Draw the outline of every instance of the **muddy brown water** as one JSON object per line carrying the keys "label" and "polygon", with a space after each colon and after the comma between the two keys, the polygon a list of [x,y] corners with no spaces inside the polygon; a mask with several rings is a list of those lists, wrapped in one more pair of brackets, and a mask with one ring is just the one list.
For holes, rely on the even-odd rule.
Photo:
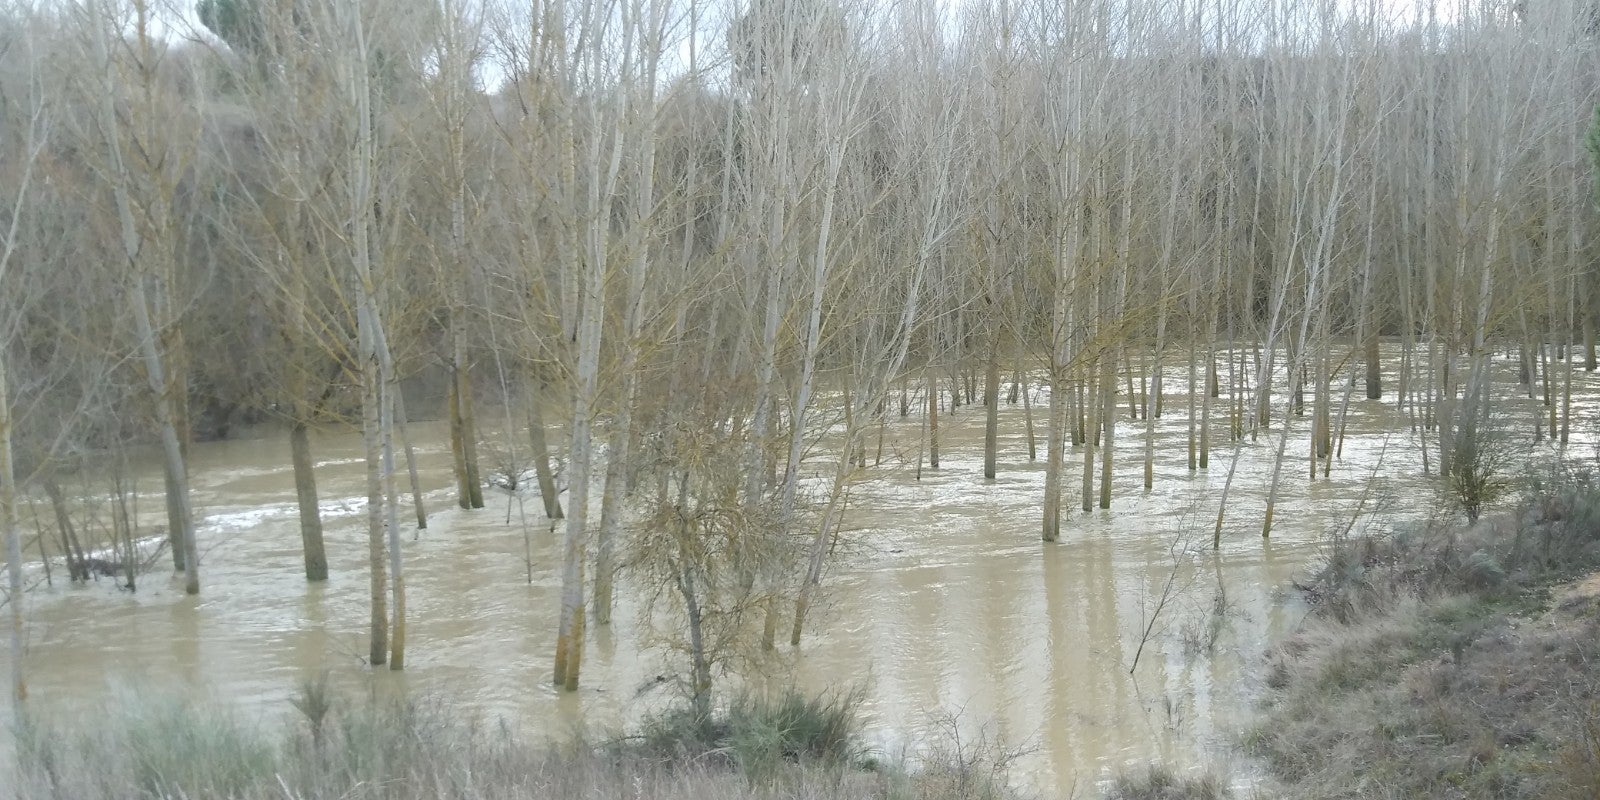
{"label": "muddy brown water", "polygon": [[[1310,417],[1295,420],[1272,540],[1258,535],[1277,432],[1243,444],[1220,554],[1211,555],[1208,539],[1234,448],[1226,441],[1213,448],[1209,470],[1188,472],[1182,375],[1174,375],[1157,433],[1155,489],[1142,490],[1144,422],[1130,423],[1121,397],[1112,509],[1082,513],[1079,508],[1081,454],[1069,452],[1062,542],[1039,542],[1045,405],[1035,406],[1041,460],[1028,462],[1022,404],[1002,406],[999,478],[982,479],[983,409],[971,406],[941,417],[942,467],[914,476],[922,420],[890,420],[882,464],[851,495],[843,551],[824,576],[826,596],[798,653],[785,647],[759,667],[763,681],[815,690],[861,685],[870,741],[893,755],[983,737],[1023,751],[1013,775],[1049,797],[1084,791],[1122,767],[1158,758],[1182,766],[1220,763],[1246,781],[1251,770],[1229,750],[1259,694],[1265,650],[1307,612],[1288,581],[1314,564],[1330,530],[1415,523],[1436,508],[1435,491],[1422,472],[1415,438],[1392,403],[1352,397],[1347,440],[1329,479],[1308,480],[1305,455]],[[671,699],[655,677],[683,672],[683,664],[644,628],[641,596],[624,587],[612,626],[591,626],[581,691],[560,693],[548,684],[559,588],[559,540],[531,494],[520,512],[505,491],[488,491],[489,508],[465,513],[452,504],[448,444],[442,424],[413,425],[430,511],[429,529],[406,537],[410,642],[404,674],[364,666],[368,612],[360,443],[354,434],[326,432],[314,442],[332,577],[325,585],[305,584],[287,444],[280,434],[194,446],[192,467],[203,557],[203,594],[189,598],[163,573],[146,576],[137,593],[118,591],[109,579],[83,587],[39,587],[27,596],[27,665],[34,704],[52,715],[83,714],[126,695],[198,690],[264,721],[285,718],[296,683],[325,671],[346,690],[438,695],[487,716],[503,717],[534,738],[619,730]],[[1593,460],[1599,381],[1580,371],[1575,374],[1574,438],[1564,454],[1546,444],[1536,457]],[[143,470],[141,518],[153,524],[161,514],[158,472]],[[1534,405],[1504,381],[1500,389],[1524,433],[1531,433]],[[1219,585],[1226,599],[1220,625],[1212,625]]]}

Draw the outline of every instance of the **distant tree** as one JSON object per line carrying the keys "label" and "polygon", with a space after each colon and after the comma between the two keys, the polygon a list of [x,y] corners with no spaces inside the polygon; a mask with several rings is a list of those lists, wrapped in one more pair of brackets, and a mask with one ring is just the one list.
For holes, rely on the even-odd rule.
{"label": "distant tree", "polygon": [[833,0],[752,0],[751,4],[730,26],[728,37],[736,73],[746,82],[771,81],[780,74],[802,80],[810,79],[820,64],[825,64],[842,43],[846,31],[844,10]]}
{"label": "distant tree", "polygon": [[196,14],[201,23],[219,37],[238,54],[254,58],[263,58],[269,45],[272,24],[265,16],[262,0],[200,0],[196,6]]}

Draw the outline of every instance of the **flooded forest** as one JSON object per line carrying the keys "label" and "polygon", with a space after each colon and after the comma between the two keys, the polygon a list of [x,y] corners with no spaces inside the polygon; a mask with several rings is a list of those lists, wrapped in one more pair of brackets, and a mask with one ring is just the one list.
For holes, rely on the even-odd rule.
{"label": "flooded forest", "polygon": [[80,0],[3,6],[0,29],[0,498],[10,710],[67,715],[150,687],[274,710],[308,676],[373,693],[446,696],[541,736],[624,726],[669,703],[705,712],[734,693],[781,687],[860,692],[870,734],[882,747],[909,749],[951,730],[1015,742],[1028,784],[1063,793],[1133,759],[1202,760],[1249,710],[1263,651],[1305,612],[1290,585],[1330,538],[1446,518],[1474,524],[1541,472],[1600,459],[1596,362],[1600,11],[1578,0],[1439,2],[1244,0],[483,0]]}

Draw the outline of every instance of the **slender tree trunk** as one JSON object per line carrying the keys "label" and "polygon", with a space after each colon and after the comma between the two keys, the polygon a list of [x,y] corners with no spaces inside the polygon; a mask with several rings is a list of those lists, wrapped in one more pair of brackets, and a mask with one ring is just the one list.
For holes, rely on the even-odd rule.
{"label": "slender tree trunk", "polygon": [[349,189],[351,269],[357,285],[357,353],[362,390],[362,434],[366,480],[370,607],[370,633],[369,666],[385,665],[389,654],[388,566],[386,562],[385,508],[387,497],[383,466],[385,422],[386,343],[378,307],[378,289],[371,238],[376,223],[372,171],[375,152],[368,52],[365,25],[352,8],[340,7],[353,47],[346,75],[355,134],[350,160],[352,169]]}
{"label": "slender tree trunk", "polygon": [[1049,542],[1059,541],[1063,476],[1067,435],[1066,429],[1069,423],[1067,398],[1069,393],[1065,376],[1066,367],[1061,362],[1058,346],[1051,355],[1050,376],[1050,398],[1046,448],[1047,460],[1043,504],[1042,540]]}
{"label": "slender tree trunk", "polygon": [[1547,413],[1547,424],[1551,438],[1556,438],[1558,434],[1558,408],[1555,399],[1555,393],[1553,371],[1551,366],[1550,353],[1551,345],[1546,345],[1540,348],[1543,372],[1543,394],[1542,401]]}
{"label": "slender tree trunk", "polygon": [[396,429],[404,448],[409,482],[418,530],[425,530],[427,526],[427,518],[413,444],[408,434],[407,425],[408,420],[403,401],[403,391],[397,387],[394,394]]}
{"label": "slender tree trunk", "polygon": [[471,492],[468,474],[465,450],[465,428],[461,408],[460,381],[455,375],[452,368],[451,382],[447,390],[447,401],[449,420],[449,433],[457,492],[457,505],[464,510],[471,509]]}
{"label": "slender tree trunk", "polygon": [[1374,322],[1367,334],[1365,345],[1365,361],[1366,370],[1365,379],[1366,397],[1370,400],[1377,400],[1382,398],[1383,391],[1382,386],[1381,367],[1378,328]]}
{"label": "slender tree trunk", "polygon": [[[1200,470],[1208,469],[1209,465],[1210,435],[1210,419],[1212,415],[1212,398],[1218,396],[1212,391],[1208,390],[1201,399],[1200,408],[1199,440],[1197,465]],[[1208,343],[1207,371],[1209,376],[1208,383],[1210,387],[1214,387],[1218,384],[1215,377],[1214,356],[1214,335]]]}
{"label": "slender tree trunk", "polygon": [[1198,466],[1198,449],[1197,426],[1198,419],[1197,400],[1203,389],[1199,384],[1196,344],[1191,331],[1188,358],[1188,388],[1187,403],[1188,419],[1187,452],[1187,465],[1190,472],[1196,471]]}
{"label": "slender tree trunk", "polygon": [[1027,379],[1027,373],[1023,371],[1023,387],[1021,393],[1021,397],[1024,410],[1025,432],[1027,438],[1029,461],[1033,462],[1037,460],[1037,450],[1035,428],[1031,403],[1031,385]]}
{"label": "slender tree trunk", "polygon": [[[1100,403],[1093,402],[1099,388],[1092,385],[1092,379],[1086,377],[1084,382],[1090,382],[1090,386],[1084,391],[1084,415],[1090,419],[1084,424],[1086,429],[1083,446],[1082,501],[1082,511],[1087,512],[1093,511],[1094,495],[1095,449],[1100,433],[1098,429],[1099,420],[1094,418]],[[1098,368],[1098,360],[1107,358],[1108,354],[1102,353],[1096,356],[1097,362],[1088,366],[1086,372],[1092,376]]]}
{"label": "slender tree trunk", "polygon": [[[172,500],[170,522],[175,552],[181,549],[186,593],[197,594],[200,588],[198,557],[181,426],[186,422],[178,416],[183,406],[174,398],[187,389],[170,380],[162,343],[167,340],[152,321],[152,304],[147,282],[164,257],[170,267],[170,254],[160,238],[145,239],[135,215],[134,177],[124,160],[123,141],[126,115],[118,110],[113,92],[101,93],[98,122],[107,135],[109,183],[119,222],[121,253],[128,271],[127,300],[133,311],[134,332],[147,386],[151,393],[158,436],[162,444],[163,467],[170,477],[168,493]],[[96,40],[96,56],[108,70],[114,69],[109,44],[110,30],[101,30]],[[154,218],[157,228],[166,221],[166,207],[159,197],[138,209],[145,218]],[[107,29],[107,20],[95,20],[94,26]]]}
{"label": "slender tree trunk", "polygon": [[[697,719],[707,719],[710,713],[711,667],[705,642],[704,625],[695,578],[696,572],[692,560],[691,549],[687,541],[689,534],[680,532],[679,551],[679,567],[676,573],[676,585],[684,601],[690,640],[689,644],[692,671],[691,700]],[[686,527],[691,523],[683,521],[678,525]]]}
{"label": "slender tree trunk", "polygon": [[[131,592],[136,591],[137,551],[135,536],[135,525],[128,501],[129,491],[123,480],[127,472],[125,455],[118,457],[115,485],[116,499],[113,505],[114,551],[120,554],[125,578],[124,587]],[[43,551],[43,537],[40,541],[41,554]],[[119,532],[121,545],[117,544]]]}
{"label": "slender tree trunk", "polygon": [[370,633],[369,666],[385,665],[388,656],[389,611],[387,598],[388,590],[384,514],[385,496],[382,469],[381,414],[381,380],[375,351],[373,323],[367,320],[370,314],[363,303],[361,344],[362,352],[361,377],[363,386],[362,409],[362,434],[366,477],[370,610]]}
{"label": "slender tree trunk", "polygon": [[1219,549],[1229,497],[1243,450],[1243,435],[1235,438],[1233,455],[1231,459],[1229,468],[1219,500],[1218,509],[1213,532],[1213,550]]}
{"label": "slender tree trunk", "polygon": [[308,581],[322,581],[328,579],[328,567],[323,538],[323,531],[307,425],[302,419],[295,419],[291,424],[289,433],[291,454],[298,507],[306,577]]}
{"label": "slender tree trunk", "polygon": [[51,502],[53,512],[62,540],[62,547],[67,563],[70,580],[75,582],[84,581],[90,577],[87,565],[87,556],[79,540],[62,492],[53,475],[47,475],[43,482],[43,487]]}
{"label": "slender tree trunk", "polygon": [[403,564],[398,518],[398,488],[394,438],[397,397],[399,389],[387,343],[383,338],[380,324],[380,376],[383,382],[382,403],[380,409],[380,431],[384,498],[385,526],[387,533],[392,611],[392,631],[389,641],[389,668],[394,671],[403,670],[406,641],[406,601]]}
{"label": "slender tree trunk", "polygon": [[456,372],[458,409],[461,421],[461,434],[465,474],[463,479],[467,490],[466,500],[471,509],[483,508],[485,504],[477,446],[477,432],[474,396],[471,379],[471,365],[462,353]]}
{"label": "slender tree trunk", "polygon": [[848,479],[852,469],[850,454],[856,445],[857,432],[847,428],[845,450],[837,466],[829,502],[812,540],[805,573],[797,596],[790,641],[791,647],[798,647],[801,640],[804,622],[820,579],[828,542],[843,515]]}
{"label": "slender tree trunk", "polygon": [[607,447],[607,460],[602,491],[600,528],[596,543],[595,570],[592,601],[594,618],[597,625],[608,625],[611,620],[614,586],[615,560],[614,547],[621,525],[627,453],[631,432],[631,411],[628,407],[634,400],[630,386],[624,389],[624,398],[614,419]]}
{"label": "slender tree trunk", "polygon": [[185,548],[183,548],[181,514],[178,501],[179,483],[164,460],[163,463],[164,503],[166,512],[168,539],[175,574],[185,572]]}
{"label": "slender tree trunk", "polygon": [[1595,372],[1600,361],[1597,357],[1596,330],[1593,312],[1586,307],[1582,315],[1582,332],[1585,354],[1585,371]]}
{"label": "slender tree trunk", "polygon": [[189,427],[186,372],[183,368],[184,359],[182,337],[175,327],[170,327],[160,333],[163,361],[168,367],[167,382],[170,388],[167,401],[170,406],[170,413],[179,443],[183,473],[181,482],[175,474],[168,474],[166,480],[167,490],[172,493],[166,503],[169,537],[173,546],[174,568],[176,572],[187,572],[188,549],[174,532],[188,531],[188,535],[192,535],[192,520],[186,521],[183,516],[185,511],[178,497],[179,486],[187,486],[189,478],[187,465],[191,435]]}
{"label": "slender tree trunk", "polygon": [[546,519],[558,520],[563,518],[563,513],[557,492],[552,468],[550,464],[545,428],[540,407],[540,399],[536,396],[530,404],[529,415],[529,434],[532,456]]}
{"label": "slender tree trunk", "polygon": [[152,394],[156,398],[157,424],[164,455],[164,466],[171,482],[178,528],[177,541],[181,543],[184,555],[185,592],[198,595],[200,589],[198,549],[194,533],[186,464],[183,455],[183,448],[168,393],[178,388],[169,385],[163,370],[163,362],[156,343],[156,334],[151,323],[142,277],[134,276],[132,301],[137,333],[140,339],[146,378]]}
{"label": "slender tree trunk", "polygon": [[[579,684],[586,624],[584,596],[584,576],[587,548],[590,487],[593,481],[592,418],[599,404],[599,365],[605,307],[606,256],[614,188],[622,144],[614,142],[607,176],[589,176],[587,255],[582,264],[583,278],[568,465],[570,499],[563,559],[561,606],[553,681],[568,691],[576,691]],[[591,142],[590,164],[601,165],[599,141]]]}
{"label": "slender tree trunk", "polygon": [[985,373],[984,401],[986,406],[984,471],[985,479],[992,480],[996,477],[997,458],[998,416],[1000,381],[999,356],[1002,325],[996,320],[990,323],[994,328],[991,338]]}
{"label": "slender tree trunk", "polygon": [[[1559,442],[1561,446],[1565,447],[1569,441],[1572,398],[1572,381],[1574,368],[1573,363],[1576,359],[1574,354],[1569,353],[1569,357],[1565,360],[1563,372],[1563,379]],[[1569,314],[1565,334],[1568,341],[1572,340],[1572,321]]]}
{"label": "slender tree trunk", "polygon": [[15,470],[12,448],[12,423],[9,393],[4,355],[0,352],[0,535],[5,539],[10,623],[9,656],[12,667],[11,694],[16,717],[20,721],[24,718],[27,689],[24,659],[24,593],[21,532],[16,520],[16,496]]}
{"label": "slender tree trunk", "polygon": [[[1285,453],[1291,424],[1292,400],[1286,407],[1273,464],[1273,469],[1269,484],[1265,510],[1263,515],[1262,538],[1269,538],[1272,526],[1280,481],[1283,458]],[[1300,383],[1299,372],[1291,367],[1292,394],[1298,392]],[[1291,366],[1299,359],[1290,359]]]}
{"label": "slender tree trunk", "polygon": [[1114,436],[1116,415],[1115,406],[1116,376],[1116,359],[1112,356],[1102,359],[1102,371],[1100,388],[1102,396],[1101,417],[1100,421],[1103,427],[1100,491],[1099,505],[1103,509],[1110,509],[1114,447]]}

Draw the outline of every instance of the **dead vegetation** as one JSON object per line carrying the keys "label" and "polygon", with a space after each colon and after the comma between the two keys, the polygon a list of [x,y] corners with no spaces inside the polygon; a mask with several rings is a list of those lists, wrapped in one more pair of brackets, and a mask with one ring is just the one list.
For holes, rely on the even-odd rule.
{"label": "dead vegetation", "polygon": [[448,702],[352,700],[313,680],[303,685],[282,725],[246,720],[225,704],[155,696],[130,698],[93,716],[56,726],[35,720],[16,729],[15,759],[0,757],[0,783],[14,800],[167,800],[178,798],[289,800],[560,798],[649,798],[661,800],[832,800],[1008,800],[1017,796],[1009,787],[1010,751],[982,742],[931,747],[918,757],[886,757],[866,749],[859,734],[859,693],[813,698],[787,693],[767,698],[747,696],[717,706],[714,716],[697,719],[689,706],[647,720],[636,735],[605,740],[539,744],[524,742],[506,723],[477,719]]}
{"label": "dead vegetation", "polygon": [[1230,795],[1224,783],[1211,774],[1194,777],[1182,776],[1164,767],[1152,766],[1141,772],[1119,776],[1105,795],[1106,800],[1222,800]]}
{"label": "dead vegetation", "polygon": [[1302,631],[1273,654],[1269,704],[1245,745],[1284,786],[1284,794],[1301,798],[1592,798],[1600,796],[1600,578],[1574,579],[1600,567],[1600,493],[1586,474],[1532,492],[1518,515],[1468,528],[1438,527],[1381,537],[1337,542],[1325,566],[1303,589],[1314,609]]}

